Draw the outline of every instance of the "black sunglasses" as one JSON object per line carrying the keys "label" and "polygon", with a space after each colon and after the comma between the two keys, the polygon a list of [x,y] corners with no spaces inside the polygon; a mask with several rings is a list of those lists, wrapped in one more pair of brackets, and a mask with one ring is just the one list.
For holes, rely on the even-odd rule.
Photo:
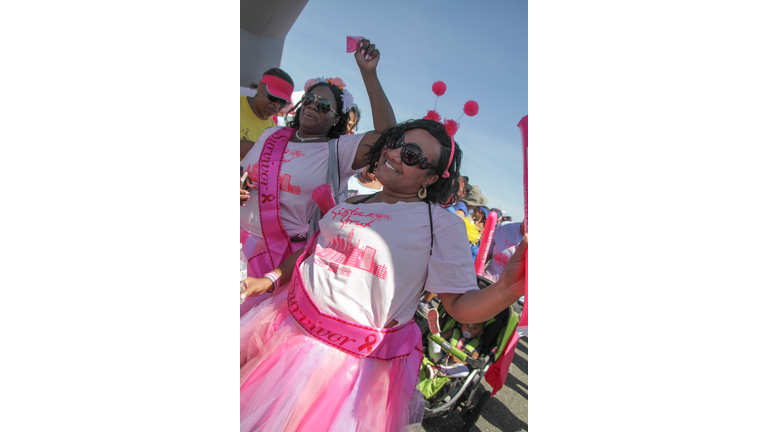
{"label": "black sunglasses", "polygon": [[272,95],[267,92],[267,97],[270,102],[279,104],[279,109],[283,109],[284,107],[288,105],[288,103],[286,100],[276,97]]}
{"label": "black sunglasses", "polygon": [[432,164],[428,162],[428,158],[424,156],[422,148],[417,143],[404,143],[404,133],[394,142],[390,141],[387,143],[387,147],[394,148],[402,147],[401,152],[401,160],[407,165],[411,166],[418,165],[419,168],[424,169],[432,169],[437,171],[436,167]]}
{"label": "black sunglasses", "polygon": [[302,105],[306,106],[314,104],[316,109],[322,114],[326,114],[330,111],[337,115],[339,115],[332,108],[331,101],[326,98],[318,96],[312,93],[306,93],[302,99]]}

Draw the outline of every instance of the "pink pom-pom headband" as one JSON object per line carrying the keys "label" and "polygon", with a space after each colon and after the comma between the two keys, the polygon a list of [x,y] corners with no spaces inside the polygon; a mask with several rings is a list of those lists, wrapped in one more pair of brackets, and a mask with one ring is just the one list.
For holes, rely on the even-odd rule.
{"label": "pink pom-pom headband", "polygon": [[[457,121],[445,118],[443,118],[443,124],[447,133],[451,139],[451,153],[449,159],[448,165],[445,171],[442,175],[443,178],[448,178],[450,175],[448,171],[454,155],[455,149],[455,145],[454,136],[458,130],[460,125]],[[432,91],[437,96],[435,104],[435,109],[429,110],[424,119],[436,121],[440,121],[440,115],[436,112],[437,98],[445,94],[447,87],[445,83],[441,81],[436,81],[432,86]],[[459,119],[465,114],[471,117],[476,115],[479,110],[479,106],[477,102],[471,100],[464,104],[463,113],[459,118]]]}

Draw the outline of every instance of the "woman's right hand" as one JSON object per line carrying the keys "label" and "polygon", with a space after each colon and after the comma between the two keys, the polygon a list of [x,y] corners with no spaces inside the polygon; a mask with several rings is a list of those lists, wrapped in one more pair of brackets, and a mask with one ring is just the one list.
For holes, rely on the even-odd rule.
{"label": "woman's right hand", "polygon": [[245,281],[246,289],[241,295],[241,299],[252,296],[257,296],[263,294],[272,287],[272,281],[267,278],[259,278],[247,277]]}
{"label": "woman's right hand", "polygon": [[240,205],[245,207],[245,203],[250,200],[250,194],[249,189],[253,189],[253,185],[250,180],[250,178],[246,178],[245,185],[245,189],[240,189]]}
{"label": "woman's right hand", "polygon": [[377,67],[380,57],[380,53],[378,49],[376,49],[375,44],[371,44],[368,39],[362,39],[358,44],[358,48],[355,53],[355,59],[361,71],[375,71]]}

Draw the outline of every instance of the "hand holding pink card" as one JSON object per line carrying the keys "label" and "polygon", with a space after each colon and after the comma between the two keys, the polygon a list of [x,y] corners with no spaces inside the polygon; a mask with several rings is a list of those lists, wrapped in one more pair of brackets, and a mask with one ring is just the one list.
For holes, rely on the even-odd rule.
{"label": "hand holding pink card", "polygon": [[348,53],[356,52],[355,51],[359,46],[359,42],[365,38],[363,37],[359,37],[347,36],[346,40],[347,52]]}

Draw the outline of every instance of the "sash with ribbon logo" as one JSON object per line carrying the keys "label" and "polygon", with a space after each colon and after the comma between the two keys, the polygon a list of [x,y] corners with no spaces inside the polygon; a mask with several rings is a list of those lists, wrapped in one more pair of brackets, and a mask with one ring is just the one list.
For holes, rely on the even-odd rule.
{"label": "sash with ribbon logo", "polygon": [[292,317],[308,334],[325,344],[356,357],[388,361],[399,359],[407,360],[407,367],[411,373],[404,377],[409,393],[415,387],[423,355],[422,342],[420,330],[413,319],[403,325],[384,329],[375,328],[344,320],[340,318],[320,312],[306,290],[299,266],[306,257],[314,253],[314,242],[318,235],[319,230],[310,239],[304,252],[296,262],[287,297],[288,307]]}
{"label": "sash with ribbon logo", "polygon": [[262,235],[266,246],[264,251],[253,257],[249,257],[249,261],[254,260],[260,261],[250,265],[264,271],[249,276],[259,277],[275,268],[295,252],[291,244],[290,238],[282,224],[280,216],[280,195],[279,182],[284,152],[295,129],[285,127],[267,137],[258,162],[258,192],[257,196],[260,222]]}

